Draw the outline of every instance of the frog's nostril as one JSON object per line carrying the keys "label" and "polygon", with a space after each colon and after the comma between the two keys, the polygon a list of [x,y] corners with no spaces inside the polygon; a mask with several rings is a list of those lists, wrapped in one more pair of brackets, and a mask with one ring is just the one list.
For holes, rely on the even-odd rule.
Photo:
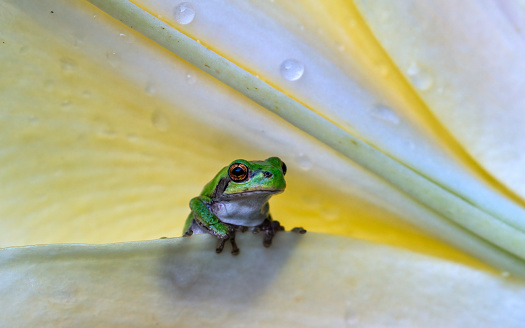
{"label": "frog's nostril", "polygon": [[265,178],[271,178],[273,175],[271,172],[265,171],[264,174]]}

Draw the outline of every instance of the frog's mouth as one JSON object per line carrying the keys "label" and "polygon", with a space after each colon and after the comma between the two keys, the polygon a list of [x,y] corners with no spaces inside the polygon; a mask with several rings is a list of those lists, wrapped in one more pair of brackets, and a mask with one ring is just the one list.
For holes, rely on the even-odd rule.
{"label": "frog's mouth", "polygon": [[228,197],[240,197],[258,195],[256,194],[265,195],[271,195],[281,193],[285,191],[283,190],[275,189],[277,190],[252,190],[241,192],[231,194],[225,193],[224,192],[223,196]]}

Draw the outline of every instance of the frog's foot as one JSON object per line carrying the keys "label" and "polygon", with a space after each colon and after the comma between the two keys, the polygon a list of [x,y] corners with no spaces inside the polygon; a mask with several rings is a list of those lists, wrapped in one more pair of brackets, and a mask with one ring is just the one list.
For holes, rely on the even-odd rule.
{"label": "frog's foot", "polygon": [[193,235],[193,231],[191,228],[189,229],[184,233],[183,237],[188,237]]}
{"label": "frog's foot", "polygon": [[238,247],[237,246],[235,239],[235,232],[233,232],[229,239],[231,244],[232,248],[231,254],[234,255],[238,255],[240,251]]}
{"label": "frog's foot", "polygon": [[291,232],[302,234],[304,234],[308,231],[301,227],[296,227],[292,229]]}
{"label": "frog's foot", "polygon": [[226,242],[229,239],[221,239],[219,244],[217,248],[216,247],[216,252],[217,254],[221,253],[224,248],[224,246]]}
{"label": "frog's foot", "polygon": [[238,255],[240,251],[240,250],[237,245],[235,239],[235,231],[233,231],[229,236],[223,239],[220,239],[220,241],[218,246],[216,249],[216,253],[218,254],[222,252],[227,241],[229,240],[232,246],[232,249],[231,254],[234,255]]}
{"label": "frog's foot", "polygon": [[279,221],[275,221],[265,220],[261,226],[260,225],[260,230],[264,231],[265,235],[263,239],[263,245],[266,247],[270,247],[272,243],[272,241],[274,237],[278,231],[284,231],[284,227],[280,225]]}

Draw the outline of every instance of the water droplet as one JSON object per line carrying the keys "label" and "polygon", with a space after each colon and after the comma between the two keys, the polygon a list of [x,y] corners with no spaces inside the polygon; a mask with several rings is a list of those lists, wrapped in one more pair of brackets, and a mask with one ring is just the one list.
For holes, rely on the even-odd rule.
{"label": "water droplet", "polygon": [[415,150],[416,147],[413,141],[406,139],[401,143],[405,146],[405,147],[412,151]]}
{"label": "water droplet", "polygon": [[65,73],[72,73],[76,68],[76,63],[70,58],[62,58],[60,61],[60,65],[62,69]]}
{"label": "water droplet", "polygon": [[347,305],[347,309],[344,315],[344,322],[347,327],[355,327],[359,322],[359,318],[357,312],[349,305]]}
{"label": "water droplet", "polygon": [[132,142],[136,142],[138,140],[138,136],[134,134],[128,134],[126,137],[128,141]]}
{"label": "water droplet", "polygon": [[110,129],[104,129],[100,131],[99,132],[99,136],[103,138],[110,139],[114,139],[117,135],[118,134],[114,131]]}
{"label": "water droplet", "polygon": [[76,48],[80,47],[80,46],[83,42],[84,41],[78,38],[75,38],[73,41],[73,46]]}
{"label": "water droplet", "polygon": [[506,271],[502,271],[504,272],[501,272],[501,276],[504,278],[508,278],[510,275],[510,273]]}
{"label": "water droplet", "polygon": [[378,63],[376,66],[376,68],[382,76],[384,76],[388,74],[390,70],[389,65],[386,63]]}
{"label": "water droplet", "polygon": [[122,33],[120,33],[119,36],[120,39],[126,43],[131,44],[135,42],[135,37],[133,35]]}
{"label": "water droplet", "polygon": [[305,208],[307,208],[311,210],[316,209],[318,209],[321,205],[321,201],[319,197],[309,194],[302,196],[302,200],[304,203]]}
{"label": "water droplet", "polygon": [[30,115],[28,118],[29,123],[34,124],[38,124],[40,120],[38,120],[40,119],[34,116],[35,115]]}
{"label": "water droplet", "polygon": [[120,64],[121,59],[119,53],[110,51],[106,53],[106,57],[111,66],[116,67],[118,67]]}
{"label": "water droplet", "polygon": [[72,107],[72,102],[69,100],[63,100],[61,104],[61,108],[65,110],[70,110]]}
{"label": "water droplet", "polygon": [[183,25],[191,23],[194,19],[195,15],[195,10],[191,2],[182,2],[175,7],[175,19],[179,24],[183,24]]}
{"label": "water droplet", "polygon": [[417,89],[424,91],[428,90],[433,84],[433,79],[430,73],[424,69],[422,69],[416,62],[412,62],[407,71],[407,74],[409,79]]}
{"label": "water droplet", "polygon": [[328,204],[328,206],[325,206],[323,209],[322,213],[324,213],[324,218],[329,221],[337,220],[339,218],[340,214],[340,210],[333,204]]}
{"label": "water droplet", "polygon": [[290,81],[295,81],[299,79],[303,76],[304,72],[304,65],[300,62],[296,60],[292,59],[288,59],[283,62],[280,67],[280,73],[282,77]]}
{"label": "water droplet", "polygon": [[58,304],[63,306],[66,305],[72,305],[77,301],[76,296],[77,292],[74,288],[70,288],[66,286],[60,285],[61,286],[57,286],[49,296],[47,299],[47,301],[54,304]]}
{"label": "water droplet", "polygon": [[145,88],[145,92],[149,95],[151,96],[152,95],[156,94],[157,91],[155,86],[152,84],[148,84]]}
{"label": "water droplet", "polygon": [[19,50],[19,53],[23,55],[24,54],[28,53],[29,51],[29,47],[27,46],[21,46]]}
{"label": "water droplet", "polygon": [[201,263],[197,263],[187,262],[183,268],[179,266],[168,266],[168,274],[174,284],[179,288],[184,290],[189,288],[195,284],[200,278],[203,267]]}
{"label": "water droplet", "polygon": [[191,85],[196,83],[197,79],[195,75],[193,74],[188,73],[186,76],[186,83],[190,84]]}
{"label": "water droplet", "polygon": [[171,124],[169,119],[166,115],[165,113],[160,110],[155,110],[152,114],[151,119],[153,126],[160,131],[167,131],[169,128]]}
{"label": "water droplet", "polygon": [[377,118],[385,122],[397,125],[398,123],[399,125],[400,120],[398,116],[393,110],[386,106],[380,104],[372,107],[369,111],[370,115],[375,118]]}
{"label": "water droplet", "polygon": [[307,171],[311,169],[313,165],[311,161],[308,156],[302,153],[299,153],[295,158],[296,163],[298,164],[299,168],[305,171]]}
{"label": "water droplet", "polygon": [[54,90],[55,86],[55,81],[51,80],[46,80],[43,85],[44,89],[44,90],[49,92]]}

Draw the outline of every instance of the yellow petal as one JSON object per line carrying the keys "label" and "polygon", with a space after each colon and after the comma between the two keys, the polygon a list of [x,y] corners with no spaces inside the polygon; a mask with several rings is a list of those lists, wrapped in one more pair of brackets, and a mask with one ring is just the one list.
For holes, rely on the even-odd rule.
{"label": "yellow petal", "polygon": [[288,192],[272,201],[272,213],[286,226],[302,225],[313,231],[339,233],[403,246],[449,258],[475,263],[464,255],[416,230],[399,219],[417,222],[418,218],[432,214],[377,178],[336,155],[320,143],[290,127],[287,123],[265,113],[256,105],[216,81],[90,5],[82,2],[56,1],[34,3],[10,1],[3,3],[3,29],[13,34],[7,35],[1,62],[9,64],[4,71],[4,84],[18,87],[5,89],[2,100],[10,105],[2,120],[5,165],[1,174],[8,187],[0,189],[4,206],[0,207],[2,230],[7,232],[1,240],[2,247],[42,243],[107,242],[147,239],[178,235],[188,211],[187,203],[223,164],[238,156],[255,159],[273,155],[282,156],[290,167]]}

